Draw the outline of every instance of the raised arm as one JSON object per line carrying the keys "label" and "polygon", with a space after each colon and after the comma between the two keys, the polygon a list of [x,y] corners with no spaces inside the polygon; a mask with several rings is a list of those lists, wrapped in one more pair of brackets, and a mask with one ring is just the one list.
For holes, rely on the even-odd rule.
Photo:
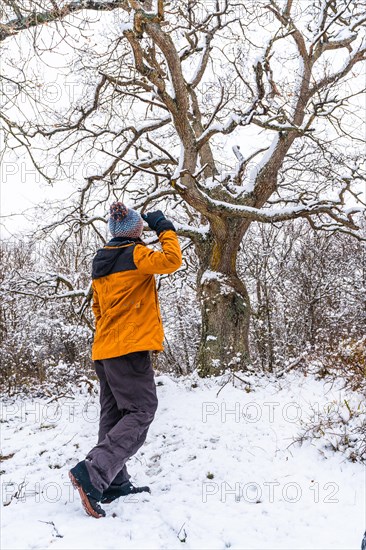
{"label": "raised arm", "polygon": [[172,273],[178,269],[182,263],[182,257],[180,245],[172,222],[166,219],[161,211],[157,211],[143,216],[151,228],[157,232],[162,247],[162,251],[155,251],[150,248],[143,245],[137,245],[134,250],[134,254],[133,258],[136,266],[141,272],[148,274],[167,274]]}

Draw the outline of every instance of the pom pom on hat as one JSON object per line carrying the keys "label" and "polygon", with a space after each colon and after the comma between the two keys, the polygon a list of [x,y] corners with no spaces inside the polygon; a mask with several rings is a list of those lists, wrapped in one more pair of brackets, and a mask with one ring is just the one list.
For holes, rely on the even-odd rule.
{"label": "pom pom on hat", "polygon": [[110,215],[113,220],[117,221],[121,221],[126,217],[128,213],[128,209],[126,205],[125,205],[121,202],[115,202],[111,204],[110,209]]}

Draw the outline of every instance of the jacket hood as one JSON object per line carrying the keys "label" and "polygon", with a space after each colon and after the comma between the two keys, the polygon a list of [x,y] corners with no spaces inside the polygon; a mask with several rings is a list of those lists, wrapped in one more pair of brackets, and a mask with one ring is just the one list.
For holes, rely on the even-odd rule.
{"label": "jacket hood", "polygon": [[124,249],[119,248],[113,249],[106,249],[104,248],[99,250],[93,260],[92,267],[92,279],[103,277],[107,275],[112,271],[114,266],[123,250]]}
{"label": "jacket hood", "polygon": [[114,238],[108,242],[104,248],[98,250],[92,262],[92,280],[106,276],[112,272],[120,256],[125,252],[127,247],[122,245],[133,245],[138,243],[143,244],[143,240],[136,238]]}

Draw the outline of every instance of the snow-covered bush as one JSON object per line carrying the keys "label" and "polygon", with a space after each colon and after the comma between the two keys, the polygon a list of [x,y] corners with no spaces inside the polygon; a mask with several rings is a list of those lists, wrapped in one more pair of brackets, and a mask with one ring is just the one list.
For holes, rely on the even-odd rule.
{"label": "snow-covered bush", "polygon": [[254,226],[244,242],[237,266],[243,278],[248,281],[252,308],[251,338],[252,358],[259,369],[271,371],[282,370],[286,362],[300,365],[302,361],[298,361],[304,354],[308,356],[307,362],[316,359],[327,364],[334,359],[330,355],[339,353],[339,341],[358,341],[365,334],[366,316],[365,304],[366,296],[366,249],[364,244],[345,234],[314,233],[303,220],[284,224],[282,228]]}
{"label": "snow-covered bush", "polygon": [[346,388],[356,391],[360,391],[366,396],[366,335],[358,339],[348,338],[340,341],[338,345],[335,349],[331,348],[323,356],[320,367],[317,374],[321,376],[330,376],[339,379],[344,380]]}
{"label": "snow-covered bush", "polygon": [[9,395],[22,391],[34,392],[36,388],[49,395],[49,385],[61,392],[66,385],[76,383],[79,377],[86,374],[93,376],[92,366],[88,350],[91,338],[91,332],[88,328],[72,324],[65,319],[47,319],[44,310],[40,308],[30,314],[24,316],[18,324],[14,331],[9,330],[0,347],[0,387]]}
{"label": "snow-covered bush", "polygon": [[329,452],[340,452],[344,454],[347,459],[353,462],[366,462],[366,408],[365,401],[362,395],[355,393],[346,396],[344,395],[337,400],[327,405],[324,411],[313,410],[314,415],[310,418],[302,422],[302,427],[296,439],[300,443],[307,441],[316,446],[320,452],[326,456]]}
{"label": "snow-covered bush", "polygon": [[335,350],[331,347],[318,360],[311,355],[304,354],[303,363],[305,370],[335,387],[339,389],[338,399],[331,402],[322,411],[314,410],[313,416],[302,422],[302,428],[296,440],[301,442],[306,440],[317,446],[321,453],[338,451],[344,454],[348,460],[355,462],[366,462],[366,336],[356,340],[350,338],[340,341]]}
{"label": "snow-covered bush", "polygon": [[90,356],[90,345],[92,338],[92,330],[76,313],[77,305],[74,300],[60,300],[56,294],[53,285],[55,277],[44,269],[56,269],[60,256],[52,256],[48,266],[42,262],[34,244],[30,243],[3,243],[2,248],[2,262],[0,270],[0,291],[1,295],[0,324],[1,341],[0,346],[0,390],[10,396],[20,392],[51,394],[63,391],[66,385],[74,384],[82,376],[94,376]]}

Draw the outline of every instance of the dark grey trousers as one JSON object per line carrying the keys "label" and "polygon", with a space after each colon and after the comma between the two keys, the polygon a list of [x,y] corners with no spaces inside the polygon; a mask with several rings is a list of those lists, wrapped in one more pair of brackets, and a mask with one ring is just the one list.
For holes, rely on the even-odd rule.
{"label": "dark grey trousers", "polygon": [[93,362],[100,382],[100,404],[101,408],[98,441],[97,445],[89,452],[86,458],[86,464],[91,481],[94,487],[102,492],[112,484],[122,484],[130,479],[126,466],[126,461],[135,454],[145,441],[149,427],[154,417],[158,403],[154,378],[154,372],[151,364],[150,353],[146,351],[139,351],[114,358]]}

